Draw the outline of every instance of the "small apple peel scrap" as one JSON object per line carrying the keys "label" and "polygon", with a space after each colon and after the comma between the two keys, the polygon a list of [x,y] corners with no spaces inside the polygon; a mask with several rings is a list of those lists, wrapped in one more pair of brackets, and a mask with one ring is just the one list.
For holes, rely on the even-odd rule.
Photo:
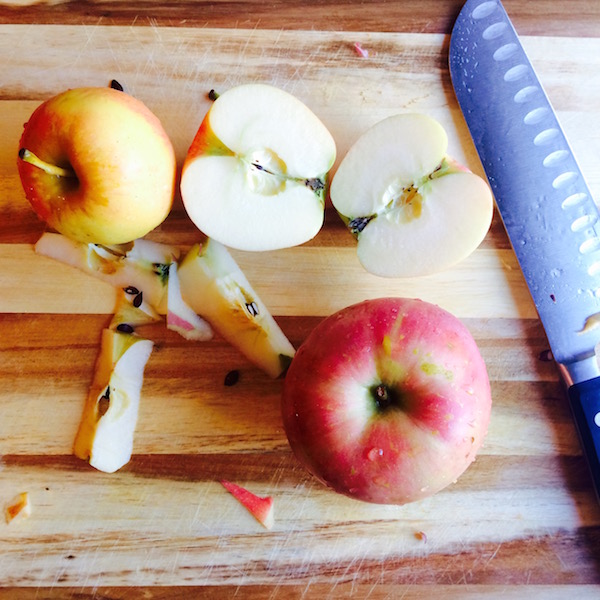
{"label": "small apple peel scrap", "polygon": [[31,514],[31,506],[28,492],[22,492],[13,498],[5,507],[5,514],[6,522],[9,524],[16,519],[23,519],[29,517]]}
{"label": "small apple peel scrap", "polygon": [[355,42],[354,45],[354,49],[357,55],[364,58],[368,58],[369,54],[369,51],[363,48],[360,42]]}
{"label": "small apple peel scrap", "polygon": [[225,489],[229,492],[260,522],[266,529],[270,530],[274,523],[274,502],[272,497],[259,497],[248,490],[236,484],[226,480],[220,480]]}

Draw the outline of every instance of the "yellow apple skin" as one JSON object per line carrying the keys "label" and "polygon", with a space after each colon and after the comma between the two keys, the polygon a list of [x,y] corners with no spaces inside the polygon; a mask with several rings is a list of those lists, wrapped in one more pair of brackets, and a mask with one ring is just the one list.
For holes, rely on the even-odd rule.
{"label": "yellow apple skin", "polygon": [[[107,87],[70,89],[47,100],[35,110],[24,127],[19,148],[18,170],[26,196],[38,216],[55,230],[77,241],[101,244],[120,244],[142,237],[161,223],[169,214],[174,196],[176,173],[176,159],[172,144],[158,118],[139,100],[123,92]],[[73,171],[74,176],[63,176],[52,174],[22,158],[23,148],[46,163]]]}

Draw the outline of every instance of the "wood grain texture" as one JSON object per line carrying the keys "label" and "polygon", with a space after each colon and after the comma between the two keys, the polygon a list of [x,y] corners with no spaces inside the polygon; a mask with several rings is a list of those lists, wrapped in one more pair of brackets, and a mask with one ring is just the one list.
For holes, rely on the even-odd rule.
{"label": "wood grain texture", "polygon": [[[32,246],[44,229],[25,202],[15,166],[21,128],[33,109],[50,94],[80,85],[104,85],[114,77],[151,107],[163,121],[181,161],[208,105],[207,92],[247,81],[271,82],[297,95],[320,116],[335,136],[340,158],[364,128],[390,114],[412,110],[436,116],[449,131],[451,152],[477,172],[481,170],[451,89],[447,68],[448,31],[460,2],[316,2],[262,3],[250,2],[101,3],[0,3],[0,464],[0,505],[22,490],[30,493],[34,513],[27,521],[0,526],[0,599],[65,598],[269,598],[480,599],[591,600],[600,597],[600,514],[555,366],[547,357],[548,344],[498,217],[484,242],[471,258],[447,272],[421,279],[398,281],[371,277],[357,265],[353,240],[328,204],[325,226],[314,240],[298,248],[263,254],[233,253],[293,344],[298,346],[320,320],[338,308],[364,298],[388,295],[418,296],[444,306],[462,318],[475,337],[488,367],[495,404],[489,434],[477,461],[456,483],[430,499],[403,507],[370,506],[333,494],[308,476],[291,455],[282,427],[278,405],[282,382],[265,377],[218,336],[209,342],[190,343],[156,323],[142,332],[157,343],[147,367],[133,458],[118,474],[101,474],[70,454],[93,369],[101,333],[115,304],[115,290],[74,270],[35,255]],[[523,41],[554,103],[595,196],[600,198],[600,132],[589,124],[600,122],[600,4],[579,0],[568,3],[506,0],[505,5],[528,34]],[[275,527],[266,532],[217,482],[225,477],[275,499]],[[148,237],[189,248],[197,236],[178,199],[170,218]],[[232,368],[240,371],[239,383],[227,388],[223,379]],[[366,61],[353,52],[355,40],[371,51]]]}
{"label": "wood grain texture", "polygon": [[[201,1],[197,0],[182,0],[167,3],[156,0],[146,0],[142,2],[98,1],[79,2],[72,0],[56,3],[31,0],[31,2],[0,2],[0,23],[61,23],[75,25],[127,25],[161,27],[211,27],[215,28],[313,30],[438,33],[449,33],[462,4],[462,0],[417,0],[357,2],[353,0],[281,0],[266,2],[255,0],[234,1],[230,0]],[[600,23],[600,5],[593,0],[569,0],[563,3],[552,0],[505,0],[504,5],[511,15],[519,33],[527,35],[546,35],[578,37],[596,37]]]}

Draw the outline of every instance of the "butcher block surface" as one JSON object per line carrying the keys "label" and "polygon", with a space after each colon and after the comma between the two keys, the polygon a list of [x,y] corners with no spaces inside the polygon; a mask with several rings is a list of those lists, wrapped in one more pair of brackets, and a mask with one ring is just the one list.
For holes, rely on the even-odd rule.
{"label": "butcher block surface", "polygon": [[[45,99],[67,88],[118,82],[158,114],[175,146],[179,166],[210,103],[207,92],[257,80],[279,86],[303,100],[325,123],[338,143],[338,162],[352,143],[369,125],[398,112],[424,112],[440,120],[449,133],[450,153],[480,174],[481,168],[451,87],[447,63],[449,31],[462,3],[449,0],[402,2],[175,2],[0,3],[0,506],[28,491],[32,509],[30,517],[7,524],[0,518],[0,598],[252,598],[495,599],[600,599],[600,511],[548,343],[497,214],[488,235],[472,257],[445,272],[422,278],[392,281],[367,274],[357,261],[354,241],[328,202],[324,227],[314,240],[295,248],[263,253],[231,252],[296,348],[319,321],[336,310],[363,299],[393,295],[423,298],[451,311],[468,325],[487,363],[494,402],[488,437],[476,461],[457,482],[431,498],[401,507],[369,505],[335,494],[310,477],[292,455],[282,428],[279,405],[282,382],[265,376],[218,336],[207,342],[188,342],[159,322],[143,330],[157,345],[147,365],[132,460],[116,474],[103,474],[72,455],[72,446],[98,351],[101,331],[109,322],[117,294],[109,285],[34,253],[33,245],[45,229],[26,201],[16,169],[19,136],[30,113]],[[600,2],[584,1],[506,0],[505,4],[556,109],[596,200],[600,197]],[[275,501],[275,525],[266,531],[218,482],[226,478]],[[177,197],[170,217],[147,238],[188,248],[200,239]],[[224,386],[226,374],[237,369],[239,382]],[[361,57],[354,49],[357,41],[369,54]]]}

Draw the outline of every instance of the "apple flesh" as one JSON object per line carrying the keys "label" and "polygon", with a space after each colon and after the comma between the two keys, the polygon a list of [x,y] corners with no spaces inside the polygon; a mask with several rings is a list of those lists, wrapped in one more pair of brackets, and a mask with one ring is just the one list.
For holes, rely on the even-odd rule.
{"label": "apple flesh", "polygon": [[69,265],[110,284],[118,288],[125,289],[135,298],[148,303],[160,314],[166,314],[168,310],[168,277],[169,265],[179,257],[179,249],[173,246],[143,239],[135,240],[129,244],[108,246],[78,242],[60,234],[47,232],[42,235],[34,247],[36,253]]}
{"label": "apple flesh", "polygon": [[221,336],[240,351],[249,360],[273,378],[280,376],[286,369],[294,354],[295,350],[273,317],[225,246],[213,239],[209,239],[192,247],[179,266],[178,271],[182,298],[192,310],[208,321]]}
{"label": "apple flesh", "polygon": [[248,84],[232,88],[219,96],[208,111],[189,149],[182,169],[181,194],[185,208],[191,220],[204,234],[232,248],[255,251],[279,249],[304,243],[314,237],[322,227],[328,174],[336,158],[335,142],[324,125],[306,105],[290,94],[273,86],[261,84]]}
{"label": "apple flesh", "polygon": [[178,273],[178,266],[176,262],[172,262],[169,267],[168,294],[168,310],[166,320],[168,328],[179,333],[183,337],[189,340],[204,341],[211,339],[213,336],[213,331],[209,323],[196,314],[182,298]]}
{"label": "apple flesh", "polygon": [[39,217],[57,231],[77,241],[102,244],[122,244],[143,236],[161,223],[171,211],[175,187],[176,162],[174,149],[158,118],[138,99],[111,88],[93,87],[71,89],[49,99],[35,110],[25,125],[20,142],[18,170],[26,196]]}
{"label": "apple flesh", "polygon": [[124,333],[109,329],[104,329],[102,335],[100,353],[96,364],[94,378],[84,408],[80,425],[74,443],[74,454],[98,470],[109,473],[113,473],[129,462],[132,454],[135,429],[137,422],[144,370],[153,348],[153,343],[134,334]]}
{"label": "apple flesh", "polygon": [[419,114],[401,114],[384,119],[366,131],[354,144],[343,159],[332,181],[330,193],[332,203],[357,240],[358,259],[367,271],[382,277],[410,277],[428,275],[448,268],[470,255],[482,241],[490,227],[493,211],[493,198],[489,187],[484,180],[446,156],[448,142],[446,132],[438,122],[428,116]]}
{"label": "apple flesh", "polygon": [[151,304],[150,304],[139,295],[139,291],[130,286],[119,291],[114,313],[108,328],[120,331],[133,332],[137,327],[157,322],[162,319]]}
{"label": "apple flesh", "polygon": [[430,496],[456,480],[474,460],[487,432],[491,408],[491,393],[485,363],[470,332],[457,318],[437,306],[416,299],[382,298],[362,302],[343,309],[319,323],[298,350],[285,378],[282,399],[283,423],[292,449],[302,464],[321,481],[337,492],[362,501],[385,504],[404,504]]}

